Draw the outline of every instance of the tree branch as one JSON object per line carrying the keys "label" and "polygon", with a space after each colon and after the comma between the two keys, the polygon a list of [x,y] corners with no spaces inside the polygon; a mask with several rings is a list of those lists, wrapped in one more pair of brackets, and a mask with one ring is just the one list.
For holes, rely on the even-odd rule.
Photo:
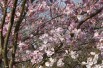
{"label": "tree branch", "polygon": [[7,13],[7,0],[4,0],[4,8],[0,2],[0,5],[3,13],[3,17],[0,25],[0,54],[1,58],[0,59],[0,64],[2,61],[3,49],[4,40],[3,35],[3,28],[5,21]]}
{"label": "tree branch", "polygon": [[[23,0],[22,7],[22,9],[20,13],[20,16],[17,22],[16,23],[15,29],[14,32],[14,38],[12,51],[12,56],[10,62],[9,67],[12,68],[15,60],[15,55],[17,47],[17,45],[18,33],[20,25],[24,17],[25,14],[24,13],[25,11],[25,6],[26,0]],[[24,14],[24,15],[23,15],[23,14]]]}
{"label": "tree branch", "polygon": [[[2,50],[3,48],[4,39],[3,36],[3,28],[5,21],[7,13],[7,7],[6,3],[7,5],[7,0],[5,0],[4,7],[5,5],[4,9],[2,6],[2,11],[4,11],[2,21],[0,25],[0,50]],[[0,51],[0,52],[1,52],[2,51]]]}
{"label": "tree branch", "polygon": [[3,56],[5,68],[9,68],[8,63],[7,50],[8,40],[10,35],[10,31],[11,32],[14,21],[15,12],[18,0],[14,0],[13,7],[11,13],[10,21],[7,33],[5,38],[4,43]]}
{"label": "tree branch", "polygon": [[103,6],[95,12],[93,13],[89,16],[87,16],[84,20],[80,21],[78,25],[77,24],[77,29],[79,29],[82,24],[89,19],[95,16],[100,13],[103,9]]}

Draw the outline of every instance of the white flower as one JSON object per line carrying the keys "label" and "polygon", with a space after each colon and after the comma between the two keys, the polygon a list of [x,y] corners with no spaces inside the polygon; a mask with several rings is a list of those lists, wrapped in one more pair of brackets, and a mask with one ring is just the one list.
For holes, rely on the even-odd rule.
{"label": "white flower", "polygon": [[102,37],[99,41],[102,43],[103,43],[103,39]]}
{"label": "white flower", "polygon": [[49,43],[48,42],[48,39],[44,39],[43,42],[45,44]]}
{"label": "white flower", "polygon": [[65,9],[64,13],[68,15],[74,12],[72,8],[68,7],[70,6],[68,4]]}
{"label": "white flower", "polygon": [[93,59],[94,58],[90,57],[88,58],[87,59],[87,64],[91,66],[93,65]]}
{"label": "white flower", "polygon": [[33,64],[36,63],[38,63],[42,61],[43,57],[43,53],[42,53],[37,50],[35,50],[31,55],[32,58],[31,61]]}
{"label": "white flower", "polygon": [[17,47],[21,47],[20,48],[24,46],[25,45],[27,45],[25,43],[21,42],[19,42],[19,46]]}
{"label": "white flower", "polygon": [[94,34],[94,37],[98,37],[99,35],[98,31],[97,33],[96,31]]}
{"label": "white flower", "polygon": [[56,32],[60,33],[63,32],[63,28],[59,27],[56,29]]}
{"label": "white flower", "polygon": [[77,15],[77,17],[78,21],[82,21],[86,16],[87,15]]}
{"label": "white flower", "polygon": [[62,67],[64,65],[63,58],[60,58],[57,62],[57,66],[60,67]]}
{"label": "white flower", "polygon": [[30,34],[30,37],[33,37],[33,34]]}
{"label": "white flower", "polygon": [[86,62],[82,62],[82,65],[86,65],[87,63]]}
{"label": "white flower", "polygon": [[48,67],[52,67],[54,63],[56,60],[52,58],[49,58],[49,62],[47,62],[44,64]]}
{"label": "white flower", "polygon": [[65,53],[68,54],[68,50],[65,50]]}
{"label": "white flower", "polygon": [[1,1],[2,7],[4,7],[4,3],[5,2]]}
{"label": "white flower", "polygon": [[48,34],[46,33],[44,34],[43,35],[39,37],[39,39],[43,39],[48,37]]}
{"label": "white flower", "polygon": [[77,51],[71,51],[70,54],[73,59],[76,59],[78,56],[79,55],[75,52]]}
{"label": "white flower", "polygon": [[56,60],[52,58],[49,58],[50,62],[54,63]]}
{"label": "white flower", "polygon": [[[93,52],[91,52],[92,55],[93,53],[94,57],[91,57],[87,58],[87,60],[86,67],[89,68],[102,68],[102,64],[96,64],[98,59],[98,54],[96,54]],[[95,54],[96,55],[94,55],[94,54]],[[85,64],[85,63],[84,62],[84,64]]]}
{"label": "white flower", "polygon": [[34,64],[35,62],[35,60],[33,59],[31,59],[31,63]]}
{"label": "white flower", "polygon": [[62,37],[60,37],[60,40],[63,41],[65,39]]}
{"label": "white flower", "polygon": [[46,61],[45,66],[50,67],[53,65],[49,62],[47,62]]}
{"label": "white flower", "polygon": [[26,53],[29,54],[32,52],[30,50],[26,50]]}
{"label": "white flower", "polygon": [[56,32],[56,31],[52,29],[50,32],[52,34]]}
{"label": "white flower", "polygon": [[16,12],[16,15],[19,16],[20,16],[20,12]]}
{"label": "white flower", "polygon": [[86,65],[86,68],[91,68],[91,65]]}
{"label": "white flower", "polygon": [[81,35],[81,29],[74,29],[73,32],[73,34],[74,32],[76,37],[80,35]]}
{"label": "white flower", "polygon": [[46,52],[48,57],[49,57],[54,54],[54,48],[52,48],[49,50],[44,51]]}
{"label": "white flower", "polygon": [[96,64],[98,59],[98,54],[95,54],[94,58],[93,59],[93,64]]}
{"label": "white flower", "polygon": [[93,52],[90,52],[91,55],[95,55],[97,53]]}

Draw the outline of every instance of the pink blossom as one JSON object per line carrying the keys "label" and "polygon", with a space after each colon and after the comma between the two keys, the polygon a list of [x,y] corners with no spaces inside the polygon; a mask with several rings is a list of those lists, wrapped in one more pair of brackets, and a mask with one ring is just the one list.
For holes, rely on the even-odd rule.
{"label": "pink blossom", "polygon": [[38,51],[37,49],[36,51],[34,51],[31,55],[32,59],[31,60],[32,64],[38,63],[42,61],[43,57],[43,53]]}

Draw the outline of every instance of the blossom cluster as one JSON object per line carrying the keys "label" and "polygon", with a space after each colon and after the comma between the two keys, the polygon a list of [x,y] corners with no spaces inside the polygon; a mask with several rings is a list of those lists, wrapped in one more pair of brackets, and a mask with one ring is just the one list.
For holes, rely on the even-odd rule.
{"label": "blossom cluster", "polygon": [[[53,65],[55,68],[59,67],[66,68],[77,68],[79,65],[79,68],[85,67],[88,68],[102,68],[103,66],[103,19],[103,10],[102,12],[103,6],[103,0],[94,1],[84,0],[80,3],[74,3],[73,0],[27,0],[25,6],[23,15],[21,13],[23,11],[21,10],[22,6],[21,7],[22,0],[18,0],[16,9],[13,21],[14,20],[9,38],[8,39],[7,58],[10,59],[14,46],[14,44],[16,44],[15,61],[15,66],[20,63],[23,65],[21,62],[30,62],[31,66],[42,68],[50,67],[53,68]],[[12,14],[11,15],[12,12],[11,11],[13,7],[13,2],[12,0],[8,0],[7,5],[7,14],[5,18],[5,22],[3,28],[1,28],[1,23],[0,24],[0,29],[1,35],[3,30],[3,41],[4,43],[8,34],[8,30],[10,30],[9,26],[10,26]],[[5,11],[1,8],[5,7],[5,2],[2,0],[0,0],[2,7],[0,7],[0,22],[3,22],[2,21],[2,15],[5,14],[1,11]],[[18,31],[16,31],[15,32],[17,24],[21,22],[19,21],[18,23],[19,18],[23,19],[22,20]],[[17,43],[13,43],[15,42],[15,37],[17,34]],[[22,17],[20,17],[21,15],[22,15]]]}

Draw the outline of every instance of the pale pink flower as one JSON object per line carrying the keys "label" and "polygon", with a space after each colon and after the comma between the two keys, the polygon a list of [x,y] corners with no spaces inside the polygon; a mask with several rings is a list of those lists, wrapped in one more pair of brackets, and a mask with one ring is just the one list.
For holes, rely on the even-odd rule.
{"label": "pale pink flower", "polygon": [[51,49],[45,50],[45,51],[48,57],[49,57],[55,53],[54,50],[54,48],[49,48]]}
{"label": "pale pink flower", "polygon": [[57,66],[60,67],[64,66],[63,58],[60,58],[57,62]]}
{"label": "pale pink flower", "polygon": [[31,60],[32,64],[38,63],[42,61],[43,57],[43,53],[42,53],[37,50],[35,51],[31,54],[32,59]]}

